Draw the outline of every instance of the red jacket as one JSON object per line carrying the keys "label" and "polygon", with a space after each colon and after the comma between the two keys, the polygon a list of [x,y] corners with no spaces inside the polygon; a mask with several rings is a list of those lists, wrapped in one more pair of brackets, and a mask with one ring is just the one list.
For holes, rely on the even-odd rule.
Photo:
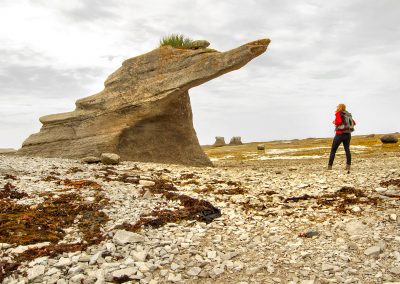
{"label": "red jacket", "polygon": [[[335,113],[335,121],[334,119],[333,124],[337,127],[343,123],[341,113],[340,111]],[[343,134],[344,132],[344,130],[335,129],[336,133],[337,134]],[[353,120],[354,125],[356,125],[356,122]]]}

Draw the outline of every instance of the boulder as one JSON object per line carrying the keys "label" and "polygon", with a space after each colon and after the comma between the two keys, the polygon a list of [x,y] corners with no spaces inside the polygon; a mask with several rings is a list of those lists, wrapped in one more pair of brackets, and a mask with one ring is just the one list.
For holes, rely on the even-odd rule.
{"label": "boulder", "polygon": [[191,45],[193,49],[202,49],[206,48],[211,44],[206,40],[197,40],[193,41]]}
{"label": "boulder", "polygon": [[112,153],[102,153],[101,156],[101,162],[105,165],[115,165],[119,164],[120,160],[120,156],[116,154]]}
{"label": "boulder", "polygon": [[77,100],[75,111],[40,117],[42,125],[39,133],[33,134],[26,139],[17,154],[78,159],[89,156],[98,156],[102,153],[116,153],[124,160],[191,165],[196,166],[212,166],[211,162],[201,148],[193,126],[191,105],[188,90],[231,71],[241,68],[254,58],[265,52],[270,41],[269,39],[260,39],[222,53],[212,49],[179,49],[168,46],[163,46],[147,53],[124,61],[120,67],[106,79],[104,90],[94,95]]}
{"label": "boulder", "polygon": [[257,146],[257,150],[265,150],[265,145],[263,144],[258,144]]}
{"label": "boulder", "polygon": [[225,146],[226,144],[225,142],[224,137],[217,136],[216,138],[215,136],[215,143],[213,145],[214,147],[218,147]]}
{"label": "boulder", "polygon": [[396,135],[390,134],[386,134],[388,135],[383,135],[380,139],[383,144],[393,143],[397,143],[398,141],[398,139]]}
{"label": "boulder", "polygon": [[241,140],[241,137],[239,136],[235,136],[231,138],[229,145],[241,145],[243,144]]}

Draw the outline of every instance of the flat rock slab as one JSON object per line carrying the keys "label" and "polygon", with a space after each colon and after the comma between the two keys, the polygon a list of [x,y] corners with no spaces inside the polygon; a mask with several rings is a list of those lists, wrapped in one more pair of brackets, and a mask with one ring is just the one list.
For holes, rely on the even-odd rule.
{"label": "flat rock slab", "polygon": [[139,243],[145,241],[144,236],[141,235],[136,233],[123,230],[118,230],[115,234],[113,238],[114,242],[119,245],[124,245],[130,243]]}

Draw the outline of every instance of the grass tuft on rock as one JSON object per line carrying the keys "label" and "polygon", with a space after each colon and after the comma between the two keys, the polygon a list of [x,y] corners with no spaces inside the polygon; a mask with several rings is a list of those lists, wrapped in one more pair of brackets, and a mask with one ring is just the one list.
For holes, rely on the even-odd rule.
{"label": "grass tuft on rock", "polygon": [[192,47],[193,40],[181,34],[172,34],[162,38],[160,41],[160,47],[165,46],[171,46],[175,48],[186,49],[191,49]]}

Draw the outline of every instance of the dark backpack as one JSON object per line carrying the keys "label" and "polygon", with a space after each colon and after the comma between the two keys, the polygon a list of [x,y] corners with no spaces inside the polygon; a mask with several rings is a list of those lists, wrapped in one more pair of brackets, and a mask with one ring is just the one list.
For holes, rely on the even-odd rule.
{"label": "dark backpack", "polygon": [[337,130],[342,130],[344,134],[345,133],[350,133],[354,131],[354,121],[353,121],[351,113],[350,113],[346,111],[342,111],[340,115],[341,115],[342,120],[342,124],[336,127]]}

